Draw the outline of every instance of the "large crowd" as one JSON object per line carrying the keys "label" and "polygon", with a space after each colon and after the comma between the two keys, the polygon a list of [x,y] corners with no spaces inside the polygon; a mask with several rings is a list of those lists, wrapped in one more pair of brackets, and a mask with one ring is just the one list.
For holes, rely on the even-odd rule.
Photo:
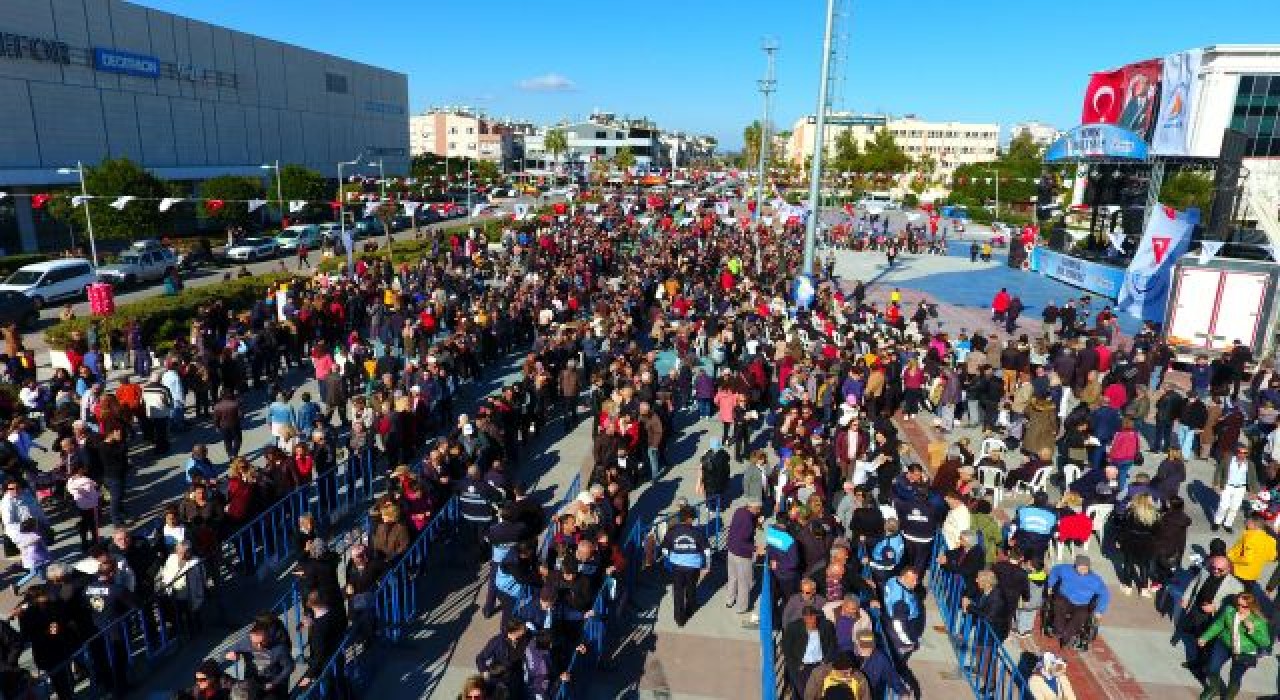
{"label": "large crowd", "polygon": [[[337,552],[324,523],[305,513],[296,524],[295,566],[307,633],[301,669],[280,616],[260,613],[228,657],[201,662],[185,698],[280,697],[318,681],[346,637],[375,635],[374,591],[432,520],[455,501],[461,552],[484,552],[488,573],[483,615],[499,619],[460,698],[549,698],[565,680],[600,593],[625,601],[623,540],[635,490],[664,478],[680,429],[700,422],[719,423],[698,459],[698,494],[726,509],[727,604],[754,628],[762,605],[772,606],[789,693],[804,699],[920,694],[910,661],[925,632],[926,577],[960,580],[965,614],[989,627],[996,638],[1045,636],[1056,641],[1027,680],[1034,698],[1074,697],[1066,669],[1075,650],[1087,647],[1115,594],[1156,597],[1188,644],[1188,667],[1205,682],[1205,697],[1232,697],[1271,639],[1267,613],[1280,573],[1261,579],[1277,552],[1272,528],[1280,511],[1280,376],[1241,346],[1175,374],[1171,349],[1152,323],[1130,337],[1120,332],[1114,311],[1085,296],[1022,318],[1018,294],[1001,289],[992,300],[993,330],[952,335],[935,326],[936,308],[903,309],[901,294],[833,278],[833,257],[819,262],[815,285],[797,290],[800,226],[750,226],[714,215],[711,201],[690,200],[692,225],[673,226],[670,200],[614,195],[562,217],[546,216],[507,231],[497,246],[455,234],[437,255],[406,263],[361,261],[349,274],[299,278],[241,310],[211,303],[175,338],[132,324],[103,338],[93,325],[66,349],[70,368],[39,379],[16,329],[6,330],[5,372],[23,403],[0,460],[5,483],[0,515],[22,602],[0,630],[0,692],[18,698],[32,682],[17,656],[25,647],[57,696],[69,699],[80,669],[64,663],[87,641],[97,684],[119,692],[129,685],[121,635],[107,632],[130,610],[179,638],[196,632],[228,573],[249,574],[224,556],[225,541],[289,494],[338,468],[369,468],[387,480],[348,553]],[[549,517],[528,494],[530,448],[574,428],[584,416],[593,438],[580,493]],[[675,622],[696,621],[702,579],[718,558],[692,507],[683,507],[656,545],[670,573]],[[126,507],[156,485],[137,480],[138,462],[170,454],[173,434],[215,435],[222,447],[194,444],[185,461],[182,492],[150,527],[141,527]],[[1214,540],[1202,562],[1187,558],[1187,471],[1207,458],[1217,498],[1212,526],[1237,540]],[[919,228],[892,234],[886,219],[863,217],[833,230],[832,241],[859,251],[938,253],[936,237]],[[460,394],[517,352],[517,379],[464,407]],[[73,567],[54,559],[54,522],[74,522],[82,557]],[[1122,583],[1117,591],[1105,583],[1087,549],[1096,532]],[[247,424],[260,408],[270,435],[265,445],[244,445]],[[762,561],[775,599],[753,602],[757,561]],[[920,429],[936,437],[926,448],[907,433]]]}

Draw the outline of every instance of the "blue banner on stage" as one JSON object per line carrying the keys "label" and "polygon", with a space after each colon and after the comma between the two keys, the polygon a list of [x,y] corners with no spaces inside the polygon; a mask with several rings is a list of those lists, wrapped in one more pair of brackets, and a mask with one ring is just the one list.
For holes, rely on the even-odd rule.
{"label": "blue banner on stage", "polygon": [[1192,208],[1179,212],[1171,207],[1157,206],[1150,214],[1142,240],[1125,274],[1117,307],[1136,319],[1162,321],[1169,295],[1169,287],[1173,265],[1186,251],[1191,241],[1193,231],[1200,217],[1198,208]]}
{"label": "blue banner on stage", "polygon": [[1138,160],[1145,160],[1148,156],[1148,147],[1142,137],[1132,132],[1110,124],[1099,123],[1077,126],[1069,131],[1048,147],[1044,157],[1044,162],[1053,162],[1061,160],[1088,157],[1128,158]]}
{"label": "blue banner on stage", "polygon": [[1114,299],[1118,296],[1124,280],[1125,269],[1080,259],[1041,247],[1037,247],[1032,251],[1031,268],[1050,278],[1056,279],[1099,295]]}

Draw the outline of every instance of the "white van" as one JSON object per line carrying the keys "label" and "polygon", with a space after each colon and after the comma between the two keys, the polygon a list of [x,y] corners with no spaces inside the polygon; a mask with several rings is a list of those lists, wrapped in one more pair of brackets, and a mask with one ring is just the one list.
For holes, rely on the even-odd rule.
{"label": "white van", "polygon": [[0,286],[0,291],[15,291],[24,294],[33,300],[37,308],[59,300],[77,297],[86,292],[88,285],[95,283],[97,279],[93,266],[88,260],[76,258],[47,261],[24,266],[10,275]]}

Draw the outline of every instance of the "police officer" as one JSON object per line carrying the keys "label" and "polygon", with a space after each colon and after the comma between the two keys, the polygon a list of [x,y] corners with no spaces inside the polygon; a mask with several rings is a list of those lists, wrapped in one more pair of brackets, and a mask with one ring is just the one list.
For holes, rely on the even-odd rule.
{"label": "police officer", "polygon": [[696,590],[701,574],[709,570],[711,555],[710,546],[703,532],[693,524],[695,513],[693,507],[685,506],[680,511],[677,524],[668,529],[662,543],[662,552],[671,564],[673,581],[674,614],[677,625],[682,628],[694,612],[696,600]]}
{"label": "police officer", "polygon": [[1023,557],[1029,559],[1041,559],[1048,549],[1058,517],[1048,505],[1048,495],[1041,491],[1034,495],[1032,503],[1016,510],[1014,521],[1014,530],[1011,535]]}
{"label": "police officer", "polygon": [[490,526],[486,532],[485,537],[491,548],[489,579],[489,585],[482,611],[483,615],[487,618],[494,616],[497,593],[496,580],[498,569],[516,544],[528,536],[525,525],[517,519],[514,507],[505,503],[498,511],[498,521]]}
{"label": "police officer", "polygon": [[[921,489],[916,489],[911,500],[900,500],[895,505],[898,515],[905,546],[904,563],[914,568],[916,572],[923,571],[928,567],[932,554],[934,541],[938,528],[938,520],[936,508],[928,501],[928,493]],[[917,583],[920,577],[916,575]]]}
{"label": "police officer", "polygon": [[914,591],[920,583],[918,572],[912,567],[907,566],[895,577],[888,580],[883,589],[882,596],[882,606],[890,624],[889,637],[898,657],[902,669],[907,670],[909,657],[919,648],[924,626],[924,615],[920,600]]}
{"label": "police officer", "polygon": [[874,544],[870,550],[867,563],[869,567],[872,579],[878,588],[883,586],[887,580],[895,574],[902,565],[905,548],[905,540],[899,529],[898,519],[890,517],[885,523],[885,535]]}

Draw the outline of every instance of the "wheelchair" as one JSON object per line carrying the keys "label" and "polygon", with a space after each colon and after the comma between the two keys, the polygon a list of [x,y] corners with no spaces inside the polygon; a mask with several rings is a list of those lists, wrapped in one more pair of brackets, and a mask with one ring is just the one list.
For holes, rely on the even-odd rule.
{"label": "wheelchair", "polygon": [[[1085,621],[1077,635],[1068,642],[1068,647],[1082,652],[1087,651],[1098,633],[1098,625],[1095,614],[1098,597],[1094,596],[1090,601],[1087,607],[1088,612]],[[1053,617],[1053,602],[1060,595],[1057,586],[1043,596],[1040,611],[1040,630],[1043,636],[1054,638],[1058,637],[1057,631],[1052,627]]]}

